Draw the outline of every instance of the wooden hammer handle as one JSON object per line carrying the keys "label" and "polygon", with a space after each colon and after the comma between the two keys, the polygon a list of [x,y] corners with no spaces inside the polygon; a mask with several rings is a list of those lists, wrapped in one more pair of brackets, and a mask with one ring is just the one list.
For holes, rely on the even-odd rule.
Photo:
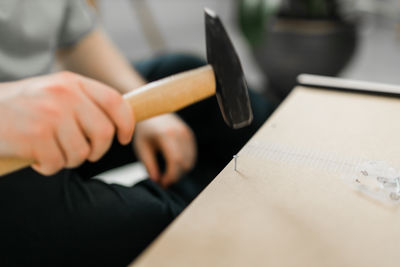
{"label": "wooden hammer handle", "polygon": [[137,122],[162,114],[167,113],[174,112],[194,103],[213,95],[216,93],[216,83],[213,68],[208,64],[207,66],[185,72],[162,79],[148,84],[142,87],[132,91],[124,95],[125,100],[129,103],[132,108],[135,118]]}
{"label": "wooden hammer handle", "polygon": [[[177,111],[187,106],[211,96],[216,93],[216,83],[213,68],[209,65],[181,73],[145,85],[124,95],[124,99],[128,102],[131,107],[134,114],[135,121],[139,122],[158,115]],[[5,157],[0,158],[0,176],[29,166],[34,163],[33,160]]]}

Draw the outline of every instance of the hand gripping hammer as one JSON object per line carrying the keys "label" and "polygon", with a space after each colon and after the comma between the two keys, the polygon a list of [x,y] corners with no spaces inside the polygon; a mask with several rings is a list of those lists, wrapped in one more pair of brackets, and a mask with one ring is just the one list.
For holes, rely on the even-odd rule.
{"label": "hand gripping hammer", "polygon": [[[209,65],[167,77],[157,81],[149,83],[124,95],[124,99],[129,103],[135,116],[137,122],[162,114],[167,113],[174,112],[194,103],[211,96],[216,95],[224,121],[231,127],[235,129],[243,127],[251,123],[253,117],[249,99],[247,86],[239,59],[229,38],[218,16],[211,10],[205,8],[205,18],[207,57]],[[0,176],[31,165],[33,161],[29,159],[9,158],[0,158]]]}

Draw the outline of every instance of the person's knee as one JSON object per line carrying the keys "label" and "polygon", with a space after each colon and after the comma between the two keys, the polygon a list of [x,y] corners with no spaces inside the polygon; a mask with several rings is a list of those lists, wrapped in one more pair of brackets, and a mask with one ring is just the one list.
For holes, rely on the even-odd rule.
{"label": "person's knee", "polygon": [[204,59],[198,56],[192,55],[194,54],[176,53],[172,53],[174,54],[169,54],[165,55],[164,59],[161,63],[166,65],[166,67],[170,67],[178,72],[179,72],[196,68],[206,65],[207,63]]}
{"label": "person's knee", "polygon": [[271,101],[265,97],[260,94],[260,93],[249,90],[249,96],[251,103],[253,114],[253,121],[251,125],[251,126],[254,130],[255,131],[265,122],[272,113],[276,107],[276,105]]}
{"label": "person's knee", "polygon": [[[130,225],[130,229],[125,229],[126,237],[122,239],[127,242],[127,245],[134,254],[140,252],[165,229],[174,218],[183,210],[186,205],[187,204],[176,195],[161,188],[153,182],[149,180],[145,180],[131,188],[118,187],[118,191],[124,199],[130,214],[128,221],[125,225]],[[132,249],[132,244],[136,248]]]}
{"label": "person's knee", "polygon": [[150,82],[175,74],[185,71],[203,66],[208,63],[204,59],[198,56],[192,54],[180,53],[169,53],[167,54],[161,55],[141,62],[137,62],[134,66],[145,79]]}

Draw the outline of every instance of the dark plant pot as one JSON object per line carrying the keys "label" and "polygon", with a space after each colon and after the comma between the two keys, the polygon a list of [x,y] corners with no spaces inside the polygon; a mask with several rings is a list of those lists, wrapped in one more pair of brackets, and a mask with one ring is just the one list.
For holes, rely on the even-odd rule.
{"label": "dark plant pot", "polygon": [[253,50],[255,58],[261,68],[269,80],[269,90],[273,90],[273,94],[282,100],[296,85],[296,77],[301,73],[317,74],[331,76],[336,76],[346,65],[351,59],[356,47],[357,41],[357,33],[355,24],[332,20],[317,20],[295,19],[282,18],[276,20],[266,32],[266,36],[263,42]]}

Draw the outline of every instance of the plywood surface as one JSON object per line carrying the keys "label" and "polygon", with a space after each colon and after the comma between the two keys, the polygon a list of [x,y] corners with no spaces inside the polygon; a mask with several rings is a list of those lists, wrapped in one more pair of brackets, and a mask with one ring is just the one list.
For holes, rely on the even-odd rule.
{"label": "plywood surface", "polygon": [[[385,205],[366,197],[350,188],[337,173],[331,173],[306,166],[273,161],[248,156],[241,151],[238,161],[238,172],[233,171],[233,161],[228,165],[205,190],[131,266],[332,266],[399,266],[400,232],[400,211],[397,207]],[[385,161],[400,170],[400,99],[351,93],[328,91],[298,87],[293,92],[254,137],[251,141],[270,142],[316,149],[350,157],[361,157]]]}

